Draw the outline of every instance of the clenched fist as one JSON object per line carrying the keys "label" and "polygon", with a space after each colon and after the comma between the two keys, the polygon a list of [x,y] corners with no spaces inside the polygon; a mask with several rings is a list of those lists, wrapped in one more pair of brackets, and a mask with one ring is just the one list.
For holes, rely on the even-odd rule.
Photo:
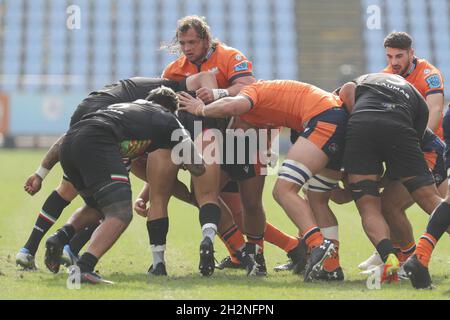
{"label": "clenched fist", "polygon": [[42,178],[38,175],[35,173],[34,173],[27,179],[24,186],[24,190],[29,194],[33,196],[35,194],[40,191],[42,184]]}

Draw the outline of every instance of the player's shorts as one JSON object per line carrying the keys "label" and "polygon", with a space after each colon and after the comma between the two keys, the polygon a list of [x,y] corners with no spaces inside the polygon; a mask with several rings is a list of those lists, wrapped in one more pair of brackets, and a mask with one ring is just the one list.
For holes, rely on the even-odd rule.
{"label": "player's shorts", "polygon": [[[128,173],[131,172],[132,164],[132,160],[129,158],[122,158],[122,160],[125,166]],[[71,182],[67,175],[63,172],[63,176],[62,179],[71,183]]]}
{"label": "player's shorts", "polygon": [[84,199],[87,204],[97,209],[101,209],[104,205],[99,206],[95,198],[98,187],[113,183],[122,186],[127,185],[130,190],[131,197],[131,189],[129,185],[129,181],[128,172],[120,152],[119,145],[115,139],[113,133],[104,128],[100,128],[98,124],[95,120],[89,120],[76,124],[69,130],[61,146],[60,153],[60,162],[65,174]]}
{"label": "player's shorts", "polygon": [[341,169],[343,153],[344,151],[346,126],[348,119],[348,113],[344,108],[336,107],[323,112],[308,121],[303,130],[299,135],[300,136],[307,139],[312,142],[324,152],[329,157],[329,162],[326,167],[326,168],[338,171]]}
{"label": "player's shorts", "polygon": [[230,193],[238,193],[239,191],[239,187],[237,181],[236,181],[232,180],[234,181],[230,181],[222,188],[221,192]]}
{"label": "player's shorts", "polygon": [[[229,176],[231,180],[237,181],[241,181],[245,180],[261,175],[265,175],[264,171],[261,169],[265,167],[259,164],[258,164],[222,164],[222,168]],[[227,191],[230,192],[232,191]]]}
{"label": "player's shorts", "polygon": [[440,138],[436,135],[426,135],[423,140],[422,145],[422,149],[427,165],[433,176],[436,186],[438,186],[443,182],[447,180],[447,175],[444,156],[445,150],[445,145]]}
{"label": "player's shorts", "polygon": [[422,176],[426,176],[430,174],[429,170],[421,149],[417,133],[402,117],[392,113],[384,112],[371,112],[370,111],[356,113],[351,116],[347,126],[346,143],[343,161],[345,171],[349,174],[372,175],[381,175],[383,172],[383,161],[386,165],[386,173],[390,179],[397,179],[405,177]]}
{"label": "player's shorts", "polygon": [[[251,142],[249,136],[238,136],[232,133],[228,132],[224,135],[222,162],[221,168],[227,173],[231,180],[240,181],[246,180],[261,175],[267,175],[266,165],[262,164],[258,156],[259,150],[259,139],[254,147],[255,141]],[[231,144],[229,139],[233,140],[232,146],[234,146],[234,150],[228,150],[227,147]],[[232,152],[232,156],[229,160],[226,153]]]}

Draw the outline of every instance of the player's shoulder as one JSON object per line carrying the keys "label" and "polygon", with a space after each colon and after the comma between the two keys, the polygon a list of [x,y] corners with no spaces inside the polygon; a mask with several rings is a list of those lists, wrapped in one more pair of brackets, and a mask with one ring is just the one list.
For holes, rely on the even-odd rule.
{"label": "player's shoulder", "polygon": [[429,90],[442,88],[443,84],[443,79],[442,74],[439,69],[432,64],[428,61],[424,59],[417,59],[417,70],[418,74],[416,79],[419,85],[423,86]]}
{"label": "player's shoulder", "polygon": [[430,74],[436,74],[434,73],[441,74],[440,70],[428,61],[425,59],[423,59],[417,58],[417,68],[426,76]]}
{"label": "player's shoulder", "polygon": [[219,54],[225,57],[232,58],[232,57],[236,59],[238,61],[245,59],[247,59],[241,51],[237,49],[226,45],[222,43],[218,43],[216,49]]}
{"label": "player's shoulder", "polygon": [[168,72],[182,69],[185,64],[186,64],[187,58],[183,55],[182,55],[175,60],[169,63],[166,67],[164,71],[164,73]]}

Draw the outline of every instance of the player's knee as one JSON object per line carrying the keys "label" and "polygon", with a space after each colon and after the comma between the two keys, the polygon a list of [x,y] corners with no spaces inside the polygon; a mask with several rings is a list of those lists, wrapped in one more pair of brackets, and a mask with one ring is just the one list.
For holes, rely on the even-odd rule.
{"label": "player's knee", "polygon": [[[309,180],[307,184],[307,189],[311,192],[322,193],[329,192],[338,187],[338,185],[339,181],[334,179],[328,178],[324,176],[317,174],[310,179]],[[306,184],[305,187],[306,189]]]}
{"label": "player's knee", "polygon": [[58,187],[57,187],[56,191],[61,197],[62,198],[67,201],[70,202],[78,195],[78,193],[74,186],[69,182],[65,180],[62,180],[62,181]]}
{"label": "player's knee", "polygon": [[127,225],[131,222],[133,217],[132,212],[131,189],[129,184],[120,182],[114,182],[100,188],[100,190],[94,193],[93,197],[97,203],[99,208],[106,218],[116,218],[120,220]]}
{"label": "player's knee", "polygon": [[352,198],[356,201],[360,199],[362,197],[367,195],[376,197],[380,197],[379,190],[378,182],[377,181],[369,180],[364,180],[354,183],[350,183],[349,187],[352,194]]}
{"label": "player's knee", "polygon": [[[306,182],[312,177],[312,173],[306,166],[301,163],[294,160],[286,159],[282,164],[278,172],[278,179],[288,182],[288,184],[292,186],[296,186],[296,189],[301,189]],[[279,184],[282,189],[284,189],[281,184]],[[285,188],[288,189],[290,188]]]}
{"label": "player's knee", "polygon": [[416,176],[412,178],[402,182],[404,186],[405,186],[409,193],[412,193],[418,189],[422,187],[428,186],[434,184],[434,180],[432,176],[431,175],[427,175],[425,176]]}
{"label": "player's knee", "polygon": [[280,204],[283,202],[284,198],[286,195],[286,193],[282,190],[286,188],[284,188],[278,184],[276,184],[273,189],[272,191],[272,195],[276,202]]}

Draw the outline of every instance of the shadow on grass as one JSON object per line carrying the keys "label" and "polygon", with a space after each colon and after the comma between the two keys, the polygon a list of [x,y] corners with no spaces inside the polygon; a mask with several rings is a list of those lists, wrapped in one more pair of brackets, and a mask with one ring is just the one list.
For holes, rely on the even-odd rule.
{"label": "shadow on grass", "polygon": [[[113,281],[116,285],[105,285],[95,286],[96,289],[103,290],[117,289],[121,290],[126,288],[133,289],[139,288],[144,289],[148,286],[158,289],[164,289],[173,290],[180,289],[187,290],[207,287],[208,290],[225,290],[229,288],[245,289],[250,287],[253,290],[287,289],[285,290],[304,289],[312,290],[316,289],[321,290],[325,287],[335,290],[342,291],[373,291],[366,288],[366,279],[356,279],[346,280],[342,282],[330,282],[318,281],[310,283],[305,283],[301,277],[286,273],[284,274],[277,273],[271,274],[267,277],[247,277],[244,272],[240,273],[236,271],[227,273],[223,272],[217,272],[210,277],[202,277],[201,275],[194,273],[164,277],[151,277],[144,273],[131,273],[115,272],[104,275],[105,279]],[[40,276],[43,285],[51,287],[58,287],[65,286],[67,278],[67,274],[61,273],[55,275],[49,274]],[[387,288],[412,289],[409,281],[401,281],[400,283],[394,284],[384,284],[382,288]],[[442,283],[447,282],[444,276],[432,278],[434,285],[438,288]],[[450,290],[443,293],[448,295]]]}

